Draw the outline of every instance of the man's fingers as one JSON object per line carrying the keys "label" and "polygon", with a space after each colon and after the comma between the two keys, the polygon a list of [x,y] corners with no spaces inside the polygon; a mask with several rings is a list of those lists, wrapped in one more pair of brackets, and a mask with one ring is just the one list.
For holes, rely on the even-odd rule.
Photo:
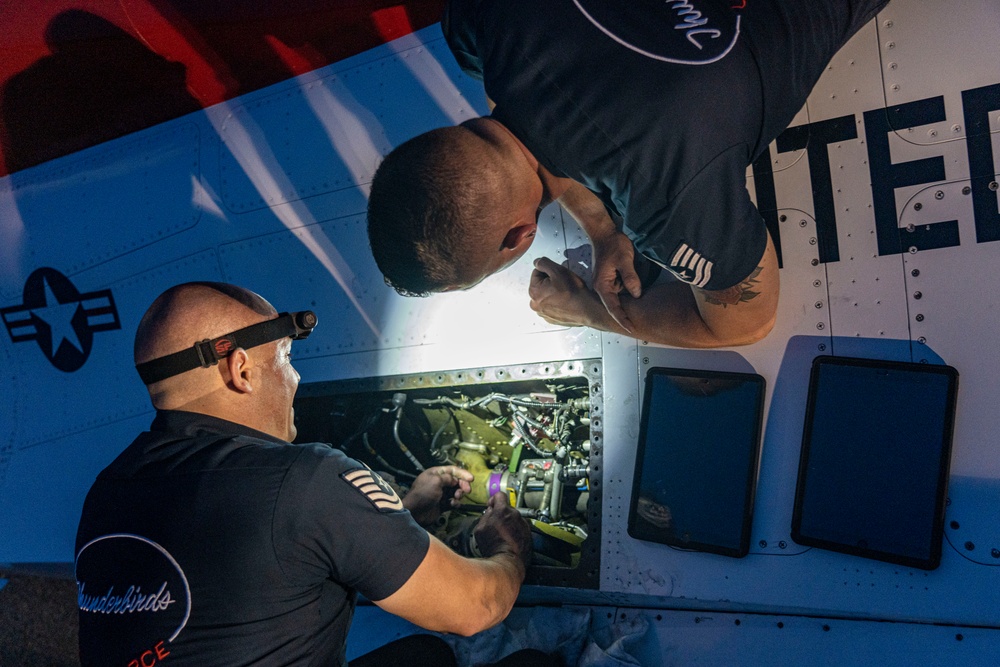
{"label": "man's fingers", "polygon": [[[541,290],[550,285],[557,272],[560,267],[547,257],[542,257],[535,260],[534,265],[534,269],[530,277],[529,286],[529,296],[535,299]],[[538,310],[533,304],[532,309]]]}
{"label": "man's fingers", "polygon": [[629,266],[620,271],[621,279],[623,286],[633,298],[640,298],[642,290],[642,282],[633,266]]}
{"label": "man's fingers", "polygon": [[529,283],[529,295],[532,299],[532,308],[537,310],[534,304],[534,300],[549,282],[549,276],[543,272],[536,269],[532,271]]}
{"label": "man's fingers", "polygon": [[451,465],[447,466],[438,466],[433,468],[428,471],[443,477],[450,477],[452,482],[456,483],[461,480],[470,482],[474,480],[474,475],[469,471],[457,465]]}
{"label": "man's fingers", "polygon": [[540,301],[553,291],[558,291],[566,286],[565,274],[569,271],[545,256],[535,260],[534,266],[529,285],[529,296],[531,300],[531,308],[537,312],[540,306]]}
{"label": "man's fingers", "polygon": [[470,471],[458,466],[448,466],[445,471],[457,480],[469,482],[474,481],[474,476]]}
{"label": "man's fingers", "polygon": [[548,275],[552,275],[556,271],[561,268],[558,264],[551,259],[545,256],[537,258],[534,262],[534,268]]}
{"label": "man's fingers", "polygon": [[615,321],[628,332],[631,333],[633,325],[621,305],[619,296],[617,292],[598,292],[599,296],[606,309]]}

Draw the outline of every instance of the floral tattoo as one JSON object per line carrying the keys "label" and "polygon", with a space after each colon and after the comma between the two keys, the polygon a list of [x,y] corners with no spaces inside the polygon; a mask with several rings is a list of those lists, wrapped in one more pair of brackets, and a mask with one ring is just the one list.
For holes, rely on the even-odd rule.
{"label": "floral tattoo", "polygon": [[764,267],[758,266],[749,276],[738,284],[727,289],[715,291],[705,291],[704,293],[706,302],[714,305],[720,305],[724,308],[728,306],[750,301],[758,296],[761,292],[751,289],[760,281],[756,280]]}

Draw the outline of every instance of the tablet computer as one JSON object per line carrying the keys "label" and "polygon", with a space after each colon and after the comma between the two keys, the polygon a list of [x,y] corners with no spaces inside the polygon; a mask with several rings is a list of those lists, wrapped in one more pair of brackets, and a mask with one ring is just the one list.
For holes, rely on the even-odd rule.
{"label": "tablet computer", "polygon": [[635,470],[628,522],[628,532],[632,537],[685,549],[703,551],[735,557],[745,556],[749,549],[753,505],[759,458],[765,387],[764,378],[755,374],[663,368],[651,368],[646,376]]}
{"label": "tablet computer", "polygon": [[821,356],[813,360],[793,514],[792,537],[797,543],[928,570],[936,568],[940,560],[957,391],[958,372],[948,366]]}

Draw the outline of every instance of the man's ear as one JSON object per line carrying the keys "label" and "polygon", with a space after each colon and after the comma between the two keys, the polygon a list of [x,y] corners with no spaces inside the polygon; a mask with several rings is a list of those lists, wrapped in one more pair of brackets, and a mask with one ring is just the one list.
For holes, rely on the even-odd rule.
{"label": "man's ear", "polygon": [[537,231],[537,223],[531,222],[529,223],[520,223],[510,228],[504,238],[501,246],[501,250],[510,250],[525,249],[532,243]]}
{"label": "man's ear", "polygon": [[224,359],[224,363],[229,376],[227,384],[235,390],[241,393],[250,394],[254,390],[251,381],[253,378],[253,368],[248,355],[243,348],[238,348],[233,351]]}

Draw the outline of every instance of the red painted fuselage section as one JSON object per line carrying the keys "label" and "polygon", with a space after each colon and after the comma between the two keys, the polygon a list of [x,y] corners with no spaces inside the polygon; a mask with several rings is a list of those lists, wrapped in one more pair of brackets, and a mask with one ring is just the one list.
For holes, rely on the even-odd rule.
{"label": "red painted fuselage section", "polygon": [[9,3],[3,10],[0,37],[0,177],[154,125],[338,61],[439,21],[444,0],[54,0],[43,3]]}

